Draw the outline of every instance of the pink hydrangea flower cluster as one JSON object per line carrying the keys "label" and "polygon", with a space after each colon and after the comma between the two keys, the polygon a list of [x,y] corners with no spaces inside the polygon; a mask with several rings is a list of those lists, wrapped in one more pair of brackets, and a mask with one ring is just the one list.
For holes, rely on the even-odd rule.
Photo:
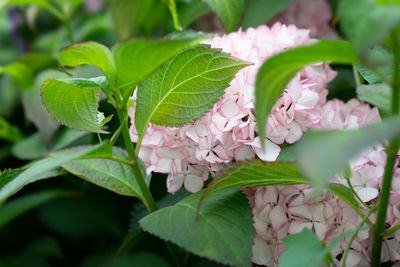
{"label": "pink hydrangea flower cluster", "polygon": [[[291,234],[299,233],[305,226],[314,231],[320,240],[328,243],[346,231],[356,229],[362,219],[353,209],[342,200],[329,192],[323,192],[316,197],[310,185],[300,185],[298,186],[287,186],[248,188],[244,189],[252,208],[255,231],[255,239],[253,249],[253,261],[258,264],[268,266],[276,266],[284,250],[283,238]],[[354,189],[364,203],[374,204],[378,199],[386,160],[386,155],[383,147],[379,145],[369,149],[350,163],[352,173],[351,182]],[[331,100],[321,106],[323,116],[321,122],[314,128],[333,129],[349,129],[372,123],[380,120],[379,114],[376,108],[371,109],[368,104],[362,104],[355,98],[346,103],[339,100]],[[369,257],[371,251],[372,233],[367,227],[361,230],[352,244],[345,266],[370,266]],[[394,176],[387,221],[388,228],[400,223],[400,213],[397,206],[400,202],[400,168],[396,168]],[[400,261],[400,233],[385,238],[382,255],[382,261]],[[350,238],[346,238],[335,247],[332,252],[334,258],[340,266],[343,262],[343,253]],[[348,186],[347,181],[337,175],[332,181]],[[374,214],[369,217],[373,223],[375,219]],[[367,209],[360,205],[361,209],[367,214]]]}
{"label": "pink hydrangea flower cluster", "polygon": [[[194,122],[181,127],[166,127],[150,125],[145,134],[139,156],[147,166],[148,170],[168,174],[167,184],[169,192],[175,193],[183,184],[187,190],[193,192],[200,190],[209,174],[213,175],[232,163],[257,157],[265,161],[275,161],[281,151],[280,144],[297,142],[308,129],[347,129],[354,128],[380,120],[378,110],[353,99],[346,103],[339,100],[326,101],[326,84],[334,78],[335,74],[327,64],[315,64],[305,68],[292,80],[279,100],[267,120],[268,130],[265,137],[259,136],[254,115],[254,84],[257,71],[265,59],[277,53],[293,47],[313,43],[313,39],[309,38],[308,31],[298,29],[294,26],[285,26],[278,23],[271,27],[261,26],[256,29],[249,29],[245,32],[240,31],[208,40],[205,43],[255,64],[240,70],[221,98],[208,113]],[[355,229],[361,221],[360,216],[342,200],[328,192],[322,192],[317,198],[309,185],[296,186],[247,188],[244,190],[251,204],[255,229],[255,237],[253,249],[253,262],[259,264],[269,266],[275,266],[285,249],[282,241],[284,237],[299,232],[305,227],[312,229],[320,239],[329,242],[345,231]],[[370,204],[378,199],[386,156],[382,146],[377,146],[370,149],[351,162],[352,176],[351,181],[355,190],[362,200]],[[372,234],[367,228],[360,231],[352,245],[346,266],[369,266],[369,256]],[[387,222],[391,226],[400,222],[400,213],[396,205],[400,202],[400,169],[396,168]],[[400,261],[400,233],[385,238],[382,261]],[[339,264],[348,238],[334,248],[333,255]],[[131,138],[135,142],[138,136],[134,126],[135,105],[130,109],[131,125]],[[335,181],[347,186],[347,181],[339,177],[335,177]],[[265,139],[267,145],[264,151],[260,144],[261,137]],[[371,216],[370,220],[374,222],[375,218]]]}
{"label": "pink hydrangea flower cluster", "polygon": [[[321,105],[326,102],[327,89],[325,85],[335,77],[335,72],[331,70],[327,64],[314,64],[303,69],[292,81],[268,118],[268,131],[265,137],[259,136],[254,113],[254,85],[257,72],[262,63],[269,57],[285,50],[298,46],[311,44],[316,41],[309,37],[309,30],[301,30],[292,25],[286,26],[278,23],[270,28],[266,26],[261,26],[255,29],[251,28],[245,32],[241,31],[207,40],[203,42],[214,48],[219,48],[235,57],[254,63],[238,72],[236,76],[219,101],[214,105],[212,109],[199,119],[182,127],[164,127],[150,124],[145,134],[139,155],[150,171],[169,174],[167,181],[168,192],[175,193],[183,184],[188,191],[195,192],[203,188],[203,183],[207,178],[222,169],[228,164],[257,157],[266,161],[275,161],[281,150],[279,145],[285,142],[292,143],[300,139],[304,131],[321,123],[322,114]],[[134,142],[139,138],[135,128],[134,117],[135,106],[130,109],[131,125],[131,137]],[[260,140],[265,138],[266,148],[262,149]]]}

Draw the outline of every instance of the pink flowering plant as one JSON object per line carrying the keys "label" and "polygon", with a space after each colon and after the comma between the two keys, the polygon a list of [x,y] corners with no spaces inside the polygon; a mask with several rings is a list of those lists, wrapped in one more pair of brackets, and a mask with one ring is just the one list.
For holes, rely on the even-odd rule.
{"label": "pink flowering plant", "polygon": [[[101,264],[115,264],[123,249],[144,231],[162,245],[152,253],[165,255],[173,266],[189,266],[197,261],[188,259],[191,254],[222,264],[234,266],[388,266],[400,264],[400,114],[400,3],[394,0],[324,1],[267,1],[221,0],[183,1],[165,0],[158,4],[142,1],[133,7],[123,1],[108,1],[120,40],[112,48],[95,41],[77,42],[70,22],[81,1],[0,1],[0,7],[26,6],[44,9],[62,23],[69,43],[58,55],[59,70],[40,73],[40,107],[48,120],[45,128],[33,112],[28,116],[39,129],[44,151],[31,157],[36,160],[24,167],[1,172],[0,185],[0,227],[21,213],[12,210],[25,196],[11,197],[25,186],[36,181],[69,173],[117,194],[138,199],[133,210],[131,228],[116,252]],[[168,10],[171,30],[161,38],[142,38],[139,29],[150,30],[138,22],[145,12],[156,6]],[[21,88],[29,87],[33,73],[27,60],[0,67],[0,73],[10,74]],[[25,153],[16,129],[0,120],[21,159],[29,158]],[[193,30],[202,10],[212,10],[201,23],[213,21],[214,32],[207,33]],[[101,1],[85,1],[88,12],[98,12],[105,3]],[[98,140],[69,146],[87,133],[96,133]],[[136,9],[136,29],[120,22]],[[94,66],[101,75],[85,74],[85,66]],[[26,90],[24,108],[30,110],[29,95]],[[161,200],[155,191],[168,191]],[[190,22],[188,9],[197,14]],[[63,191],[60,195],[73,195],[77,192]],[[141,260],[157,266],[150,258]],[[341,81],[350,84],[344,91]]]}

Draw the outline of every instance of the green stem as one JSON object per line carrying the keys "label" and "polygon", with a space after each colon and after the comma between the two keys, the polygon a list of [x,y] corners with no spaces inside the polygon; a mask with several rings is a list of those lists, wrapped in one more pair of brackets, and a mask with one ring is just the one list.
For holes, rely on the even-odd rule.
{"label": "green stem", "polygon": [[370,209],[370,206],[369,206],[364,202],[362,200],[354,189],[351,183],[349,178],[346,178],[347,182],[349,186],[349,188],[362,205],[368,209]]}
{"label": "green stem", "polygon": [[69,20],[68,19],[64,19],[63,21],[62,19],[62,22],[64,25],[67,31],[68,38],[71,44],[76,42],[75,41],[75,40],[73,36],[69,22]]}
{"label": "green stem", "polygon": [[124,125],[126,122],[126,120],[124,120],[123,124],[121,124],[117,130],[113,135],[110,141],[112,145],[114,145],[116,141],[117,141],[120,134]]}
{"label": "green stem", "polygon": [[367,214],[365,216],[352,235],[348,243],[344,252],[343,259],[343,263],[342,267],[346,267],[346,263],[349,251],[353,242],[356,237],[358,233],[362,228],[363,226],[367,221],[369,216],[375,211],[375,207],[373,208],[371,208]]}
{"label": "green stem", "polygon": [[385,236],[389,236],[393,234],[398,230],[400,230],[400,223],[399,223],[383,233],[381,235],[385,237]]}
{"label": "green stem", "polygon": [[356,66],[353,64],[352,66],[353,70],[353,74],[356,85],[356,87],[360,86],[362,84],[360,80],[360,77],[357,70]]}
{"label": "green stem", "polygon": [[122,131],[123,139],[129,156],[129,160],[134,162],[131,166],[135,176],[138,184],[141,190],[144,197],[144,203],[147,209],[151,212],[158,210],[154,199],[149,189],[141,171],[138,164],[134,149],[133,144],[130,138],[129,131],[126,121],[127,119],[119,108],[117,111],[119,120],[121,125],[123,124]]}
{"label": "green stem", "polygon": [[[373,232],[373,241],[371,265],[377,267],[381,265],[381,253],[383,238],[382,234],[385,230],[385,225],[388,205],[389,201],[393,172],[395,165],[399,144],[399,140],[394,140],[389,143],[387,150],[386,148],[387,158],[378,204],[378,208],[375,228]],[[392,37],[394,61],[394,71],[392,85],[392,114],[395,115],[399,113],[399,99],[400,77],[400,51],[397,39],[394,33],[390,36]]]}

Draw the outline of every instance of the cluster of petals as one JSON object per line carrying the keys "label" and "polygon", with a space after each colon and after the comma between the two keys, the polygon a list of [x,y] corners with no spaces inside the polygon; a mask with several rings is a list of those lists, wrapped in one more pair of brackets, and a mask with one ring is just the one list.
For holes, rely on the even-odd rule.
{"label": "cluster of petals", "polygon": [[[276,266],[285,248],[282,241],[286,236],[297,233],[306,227],[314,231],[319,239],[328,243],[347,231],[356,229],[362,220],[355,210],[342,200],[329,192],[321,192],[316,196],[311,186],[305,185],[287,186],[248,188],[244,190],[250,202],[252,209],[255,231],[255,239],[253,249],[253,261],[258,264],[268,266]],[[382,145],[377,145],[364,152],[350,163],[351,173],[350,182],[360,199],[367,204],[374,205],[378,200],[386,159],[386,154]],[[357,128],[380,120],[379,114],[376,108],[371,108],[366,104],[361,104],[357,99],[353,99],[346,103],[336,99],[327,102],[321,106],[322,118],[320,124],[314,128],[319,129],[348,129]],[[347,259],[346,266],[370,266],[370,256],[372,247],[372,231],[366,226],[357,235],[350,248]],[[386,226],[390,228],[400,222],[400,213],[398,207],[400,200],[400,168],[396,167],[394,175]],[[395,262],[400,261],[400,233],[396,232],[392,236],[385,237],[382,252],[382,262]],[[331,252],[334,259],[340,267],[343,263],[343,255],[350,238],[348,237],[336,245]],[[347,180],[337,175],[332,181],[349,187]],[[365,214],[369,211],[360,204],[360,208]],[[370,222],[375,222],[375,213],[370,216]]]}
{"label": "cluster of petals", "polygon": [[[352,129],[381,120],[377,109],[353,99],[345,103],[339,100],[325,100],[328,93],[325,85],[335,77],[335,72],[331,70],[327,64],[314,64],[303,69],[289,84],[267,119],[267,132],[265,137],[259,136],[254,113],[254,85],[257,72],[262,63],[270,56],[294,47],[313,43],[308,31],[277,23],[273,27],[262,26],[207,40],[203,42],[254,64],[239,71],[219,101],[203,116],[192,123],[179,127],[168,127],[151,124],[146,131],[139,155],[140,159],[146,164],[148,172],[168,173],[167,186],[169,192],[174,193],[183,186],[189,191],[195,192],[201,189],[205,180],[234,162],[256,158],[266,161],[275,161],[281,150],[280,145],[284,143],[292,144],[300,139],[305,131],[312,129]],[[313,230],[320,240],[328,243],[346,231],[355,229],[362,220],[358,214],[342,200],[328,192],[322,192],[316,197],[309,185],[294,186],[262,187],[244,189],[252,209],[255,231],[253,254],[254,263],[267,266],[275,266],[285,249],[282,241],[286,236],[299,232],[305,227]],[[382,146],[374,146],[350,163],[352,176],[350,180],[359,197],[368,204],[374,204],[379,197],[380,188],[386,157]],[[372,232],[366,228],[360,231],[352,244],[347,260],[347,266],[369,266],[369,257],[371,250]],[[400,168],[395,173],[391,195],[387,221],[388,227],[400,223],[400,212],[396,205],[400,202]],[[384,238],[382,261],[400,261],[400,233]],[[342,264],[344,251],[349,237],[337,244],[332,253],[338,264]],[[130,109],[131,125],[130,130],[132,141],[137,142],[138,135],[134,125],[135,105]],[[338,176],[334,178],[336,182],[348,186],[347,181]],[[263,138],[267,142],[264,150],[260,143]],[[370,220],[374,223],[375,217],[371,215]],[[365,207],[359,206],[366,213]]]}
{"label": "cluster of petals", "polygon": [[[327,64],[314,64],[303,69],[290,83],[267,120],[267,132],[265,137],[259,136],[254,113],[254,98],[256,74],[262,63],[268,58],[278,53],[297,46],[308,45],[316,41],[309,37],[309,31],[296,28],[293,24],[288,26],[277,23],[270,28],[264,25],[257,28],[250,28],[246,31],[240,31],[203,41],[213,48],[220,48],[231,55],[254,64],[239,71],[219,101],[203,116],[192,123],[179,127],[167,127],[150,124],[144,136],[139,157],[146,165],[149,171],[168,174],[167,185],[169,192],[174,193],[184,185],[188,191],[195,192],[201,189],[206,179],[233,162],[251,159],[257,157],[266,161],[275,161],[281,151],[280,144],[287,143],[293,143],[300,139],[305,131],[321,123],[322,113],[321,107],[326,101],[327,90],[325,85],[337,75]],[[137,141],[138,135],[135,126],[134,118],[135,106],[130,109],[131,125],[130,130],[132,141]],[[267,146],[262,150],[261,142],[264,138]]]}

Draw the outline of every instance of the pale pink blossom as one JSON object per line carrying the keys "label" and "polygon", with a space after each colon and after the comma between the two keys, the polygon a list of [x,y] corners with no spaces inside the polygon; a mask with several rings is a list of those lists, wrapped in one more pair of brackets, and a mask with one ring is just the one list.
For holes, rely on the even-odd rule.
{"label": "pale pink blossom", "polygon": [[[278,23],[270,28],[266,26],[251,28],[244,32],[240,31],[207,40],[203,42],[214,48],[220,48],[225,52],[254,64],[239,71],[219,101],[203,116],[195,121],[180,127],[164,127],[151,124],[147,129],[142,142],[139,157],[146,165],[148,173],[152,171],[169,174],[167,185],[169,192],[174,193],[183,185],[191,192],[201,190],[204,179],[204,175],[196,177],[196,173],[192,169],[207,169],[212,175],[233,162],[252,159],[257,157],[265,161],[275,161],[279,155],[281,149],[278,144],[293,143],[300,139],[304,131],[320,123],[321,118],[320,105],[326,102],[326,84],[334,78],[336,73],[330,69],[328,65],[320,63],[309,66],[296,75],[278,101],[267,121],[268,125],[266,136],[262,137],[258,135],[258,130],[254,113],[254,103],[255,81],[257,72],[262,63],[270,56],[296,46],[307,45],[317,41],[310,38],[307,30],[299,29],[292,25],[286,26]],[[133,142],[137,141],[138,137],[134,122],[135,104],[129,110],[131,121],[130,133]],[[261,146],[261,139],[265,139],[266,147]]]}

